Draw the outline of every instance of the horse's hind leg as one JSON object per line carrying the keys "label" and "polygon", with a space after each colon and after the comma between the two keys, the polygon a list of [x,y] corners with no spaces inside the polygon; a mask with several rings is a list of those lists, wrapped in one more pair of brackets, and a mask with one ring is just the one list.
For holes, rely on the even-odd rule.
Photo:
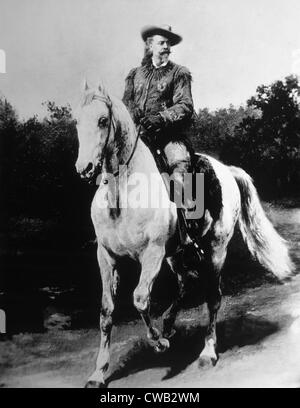
{"label": "horse's hind leg", "polygon": [[102,247],[98,247],[97,256],[101,274],[102,284],[102,302],[100,316],[100,335],[101,333],[100,345],[96,365],[96,369],[90,377],[86,385],[89,388],[100,388],[105,387],[105,374],[108,370],[110,355],[110,339],[113,322],[112,316],[114,309],[114,302],[119,280],[119,276],[116,267],[115,260],[110,257],[106,250]]}
{"label": "horse's hind leg", "polygon": [[164,312],[163,317],[163,337],[167,338],[171,338],[175,334],[174,325],[179,309],[180,310],[181,306],[185,293],[185,275],[182,274],[183,270],[182,255],[180,254],[166,259],[172,271],[176,274],[178,287],[178,294],[175,300],[168,309]]}
{"label": "horse's hind leg", "polygon": [[141,267],[141,273],[139,282],[134,292],[134,304],[141,316],[147,327],[147,337],[154,345],[155,350],[159,352],[165,351],[169,346],[168,340],[162,338],[158,329],[153,326],[149,314],[151,290],[155,279],[160,271],[162,262],[165,254],[165,250],[164,245],[150,244],[144,251],[140,259]]}
{"label": "horse's hind leg", "polygon": [[217,344],[216,328],[217,314],[220,308],[222,295],[220,285],[221,275],[221,271],[225,261],[227,252],[223,246],[223,248],[217,247],[219,248],[213,248],[211,258],[207,264],[207,293],[206,297],[209,314],[209,323],[205,339],[205,345],[199,357],[199,362],[200,366],[210,364],[214,365],[217,363],[218,357],[216,352]]}

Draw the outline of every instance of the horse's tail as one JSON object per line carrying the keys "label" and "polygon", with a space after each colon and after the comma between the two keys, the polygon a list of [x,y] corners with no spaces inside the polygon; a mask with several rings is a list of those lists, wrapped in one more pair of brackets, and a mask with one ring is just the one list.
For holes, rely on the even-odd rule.
{"label": "horse's tail", "polygon": [[271,223],[268,219],[263,209],[259,199],[258,194],[250,176],[244,170],[230,165],[230,169],[238,185],[241,196],[241,210],[239,218],[239,226],[244,240],[252,256],[258,260],[262,266],[271,272],[281,280],[291,276],[293,269],[293,264],[289,255],[287,242],[278,234]]}

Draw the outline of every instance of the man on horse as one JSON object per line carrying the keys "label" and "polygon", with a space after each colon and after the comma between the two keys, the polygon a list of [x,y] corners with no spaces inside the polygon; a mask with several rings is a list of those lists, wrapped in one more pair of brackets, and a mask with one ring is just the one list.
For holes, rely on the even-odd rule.
{"label": "man on horse", "polygon": [[[175,176],[174,178],[183,192],[184,182],[184,173],[192,173],[193,150],[188,140],[188,131],[191,125],[194,110],[191,89],[191,74],[188,69],[169,60],[170,48],[181,41],[182,37],[172,31],[171,26],[147,26],[142,29],[141,34],[145,44],[145,53],[141,66],[132,69],[127,76],[123,101],[127,107],[135,123],[139,128],[141,138],[148,146],[156,159],[160,171],[167,171]],[[189,253],[190,259],[195,247],[197,256],[200,257],[200,250],[194,238],[194,228],[197,221],[187,217],[188,213],[194,206],[193,200],[185,200],[178,210],[181,237],[185,236],[185,252]]]}

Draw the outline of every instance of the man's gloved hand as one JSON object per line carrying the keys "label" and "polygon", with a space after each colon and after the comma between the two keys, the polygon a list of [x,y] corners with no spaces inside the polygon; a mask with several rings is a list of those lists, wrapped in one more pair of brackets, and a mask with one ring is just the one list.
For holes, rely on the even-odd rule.
{"label": "man's gloved hand", "polygon": [[140,121],[141,125],[148,131],[158,131],[162,129],[164,124],[164,121],[161,115],[157,114],[159,115],[151,115],[147,117],[142,118]]}

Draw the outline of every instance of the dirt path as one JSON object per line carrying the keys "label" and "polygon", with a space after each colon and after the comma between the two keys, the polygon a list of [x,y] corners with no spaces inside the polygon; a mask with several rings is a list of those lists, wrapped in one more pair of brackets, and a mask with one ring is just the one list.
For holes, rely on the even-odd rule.
{"label": "dirt path", "polygon": [[[220,360],[215,368],[198,368],[197,357],[201,350],[204,331],[207,315],[204,307],[181,312],[177,324],[178,332],[169,351],[163,355],[155,354],[145,340],[145,331],[140,321],[121,325],[113,330],[112,361],[109,387],[300,387],[300,275],[285,285],[266,285],[249,291],[239,296],[225,298],[220,314],[218,329]],[[92,371],[97,349],[97,330],[80,330],[78,331],[52,332],[32,335],[26,334],[14,336],[13,340],[1,343],[2,368],[1,385],[5,387],[82,387],[88,375]]]}
{"label": "dirt path", "polygon": [[[172,357],[174,361],[169,360],[170,366],[166,364],[159,367],[148,368],[124,378],[112,382],[111,387],[142,387],[149,385],[156,387],[300,387],[300,381],[300,280],[298,277],[294,282],[284,287],[268,286],[250,291],[246,294],[233,299],[227,299],[227,307],[223,307],[219,324],[220,361],[215,368],[198,368],[197,359],[185,368],[188,358],[197,357],[197,353],[201,350],[201,338],[197,344],[198,334],[203,333],[200,327],[194,326],[187,329],[191,318],[198,318],[194,310],[191,317],[182,315],[181,324],[181,336],[186,331],[184,340],[175,342]],[[195,343],[194,350],[190,349]]]}

